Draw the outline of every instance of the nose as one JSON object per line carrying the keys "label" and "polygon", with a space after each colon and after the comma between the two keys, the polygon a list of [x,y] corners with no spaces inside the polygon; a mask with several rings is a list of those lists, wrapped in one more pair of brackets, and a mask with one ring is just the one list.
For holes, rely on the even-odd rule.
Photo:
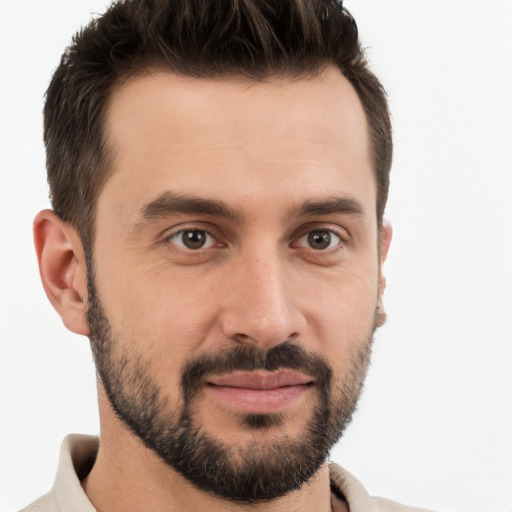
{"label": "nose", "polygon": [[224,336],[239,343],[255,345],[263,350],[267,350],[280,343],[301,337],[305,328],[306,322],[297,301],[298,295],[292,269],[279,255],[268,253],[258,255],[253,255],[244,259],[233,268],[225,285],[222,303],[221,326]]}

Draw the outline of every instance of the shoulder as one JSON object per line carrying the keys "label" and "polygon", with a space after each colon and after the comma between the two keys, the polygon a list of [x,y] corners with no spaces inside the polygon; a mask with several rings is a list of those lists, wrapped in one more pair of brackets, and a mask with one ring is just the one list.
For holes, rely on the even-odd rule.
{"label": "shoulder", "polygon": [[337,464],[333,463],[329,465],[331,486],[337,490],[344,497],[348,504],[351,512],[433,512],[424,509],[407,506],[384,498],[370,496],[364,487],[354,476]]}
{"label": "shoulder", "polygon": [[19,512],[60,512],[57,506],[52,492],[50,492],[37,499]]}
{"label": "shoulder", "polygon": [[61,446],[57,473],[52,490],[21,510],[21,512],[68,512],[72,510],[76,512],[95,512],[95,509],[82,489],[80,481],[85,477],[90,470],[94,462],[98,447],[98,437],[73,434],[66,437]]}
{"label": "shoulder", "polygon": [[379,497],[374,497],[373,499],[377,505],[376,512],[433,512],[422,508],[418,508],[404,505],[388,499]]}

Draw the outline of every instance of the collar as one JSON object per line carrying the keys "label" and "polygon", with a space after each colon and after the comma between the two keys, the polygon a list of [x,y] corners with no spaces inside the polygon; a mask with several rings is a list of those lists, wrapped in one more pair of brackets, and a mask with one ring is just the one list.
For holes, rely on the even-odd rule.
{"label": "collar", "polygon": [[[99,439],[94,436],[74,434],[66,436],[62,444],[59,459],[59,464],[55,481],[51,494],[59,511],[88,512],[97,512],[83,490],[80,482],[91,470],[95,460],[99,445]],[[344,501],[351,512],[377,512],[391,509],[386,507],[381,508],[378,501],[370,496],[360,482],[347,471],[335,463],[331,463],[329,467],[332,495],[332,506],[333,512],[340,510]],[[405,508],[400,508],[402,512]],[[398,510],[393,507],[392,510]]]}

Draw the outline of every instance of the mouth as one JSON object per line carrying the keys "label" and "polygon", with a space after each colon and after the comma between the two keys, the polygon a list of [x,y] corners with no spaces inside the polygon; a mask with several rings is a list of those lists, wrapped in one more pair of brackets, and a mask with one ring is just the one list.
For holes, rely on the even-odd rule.
{"label": "mouth", "polygon": [[268,414],[280,412],[299,402],[309,391],[314,385],[313,379],[307,375],[292,371],[277,371],[273,372],[261,371],[253,372],[237,372],[230,374],[211,377],[207,379],[206,388],[212,395],[230,407],[240,412],[256,414]]}

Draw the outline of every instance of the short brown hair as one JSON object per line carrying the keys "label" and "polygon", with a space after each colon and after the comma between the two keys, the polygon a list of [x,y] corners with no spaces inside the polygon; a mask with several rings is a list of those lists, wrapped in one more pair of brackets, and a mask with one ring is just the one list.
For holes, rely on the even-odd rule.
{"label": "short brown hair", "polygon": [[112,167],[104,126],[108,100],[115,87],[131,76],[142,73],[149,68],[158,67],[180,75],[202,78],[217,78],[234,76],[260,80],[275,76],[292,77],[313,76],[329,65],[335,65],[355,88],[363,105],[369,124],[377,189],[377,215],[380,226],[387,200],[392,153],[391,124],[385,92],[377,77],[369,70],[359,39],[355,21],[339,0],[118,0],[100,17],[78,32],[64,54],[47,91],[44,112],[44,137],[47,153],[47,168],[52,204],[57,215],[76,228],[85,246],[91,248],[94,237],[95,203]]}

